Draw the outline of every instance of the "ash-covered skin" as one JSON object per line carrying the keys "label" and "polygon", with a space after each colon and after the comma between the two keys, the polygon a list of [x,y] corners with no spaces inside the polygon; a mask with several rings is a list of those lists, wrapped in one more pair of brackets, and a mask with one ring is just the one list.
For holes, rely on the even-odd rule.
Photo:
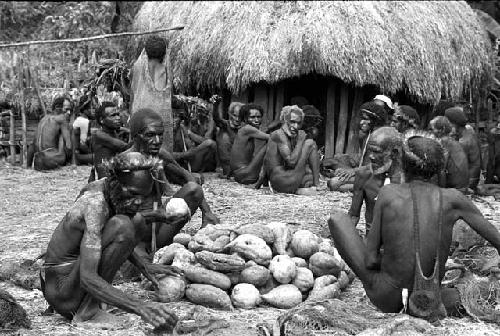
{"label": "ash-covered skin", "polygon": [[[113,287],[111,283],[120,266],[128,259],[155,285],[159,284],[153,273],[180,275],[179,270],[171,267],[160,267],[146,263],[134,252],[134,248],[144,233],[147,221],[165,219],[165,213],[161,209],[155,212],[145,213],[137,213],[140,199],[149,188],[139,187],[119,177],[120,172],[128,172],[121,167],[115,166],[111,176],[88,184],[83,190],[53,233],[46,252],[45,263],[42,269],[43,293],[48,303],[60,314],[76,322],[89,321],[99,323],[117,324],[124,323],[123,319],[101,310],[99,304],[104,302],[140,316],[146,321],[157,327],[174,326],[177,320],[176,315],[163,306],[156,303],[144,302]],[[135,159],[139,153],[119,154],[125,159]]]}

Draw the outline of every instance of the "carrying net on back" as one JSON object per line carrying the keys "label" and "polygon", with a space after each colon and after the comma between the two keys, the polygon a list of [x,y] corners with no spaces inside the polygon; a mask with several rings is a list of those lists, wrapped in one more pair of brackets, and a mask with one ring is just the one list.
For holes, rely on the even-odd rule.
{"label": "carrying net on back", "polygon": [[173,146],[173,121],[171,101],[171,86],[168,77],[168,66],[169,59],[167,50],[164,62],[165,68],[165,83],[154,83],[152,77],[154,75],[149,73],[148,58],[144,48],[133,67],[133,76],[132,80],[133,100],[131,110],[132,114],[136,111],[143,108],[149,108],[157,112],[162,116],[164,124],[164,142],[171,153]]}

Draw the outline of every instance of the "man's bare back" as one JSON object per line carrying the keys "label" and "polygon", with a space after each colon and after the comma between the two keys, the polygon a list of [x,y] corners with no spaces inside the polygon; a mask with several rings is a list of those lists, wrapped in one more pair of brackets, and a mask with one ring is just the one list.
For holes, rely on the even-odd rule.
{"label": "man's bare back", "polygon": [[[348,215],[338,210],[333,210],[329,223],[331,234],[339,253],[360,279],[371,302],[384,312],[399,312],[403,307],[401,294],[406,287],[410,294],[414,290],[416,275],[428,277],[432,275],[437,253],[439,253],[439,284],[444,275],[444,268],[450,247],[453,225],[459,218],[463,220],[496,248],[500,251],[500,233],[483,216],[474,204],[465,196],[455,189],[442,189],[428,181],[444,167],[444,158],[442,146],[428,134],[420,135],[409,134],[403,142],[403,165],[408,183],[384,186],[380,191],[375,206],[372,226],[365,245],[354,226],[350,225],[350,219]],[[442,301],[449,312],[456,310],[458,295],[452,291],[441,290]],[[420,254],[420,261],[423,275],[416,274],[416,262],[417,250]],[[414,231],[419,233],[420,246],[416,249]],[[414,208],[416,215],[418,220],[414,221]],[[414,225],[419,228],[415,231]]]}

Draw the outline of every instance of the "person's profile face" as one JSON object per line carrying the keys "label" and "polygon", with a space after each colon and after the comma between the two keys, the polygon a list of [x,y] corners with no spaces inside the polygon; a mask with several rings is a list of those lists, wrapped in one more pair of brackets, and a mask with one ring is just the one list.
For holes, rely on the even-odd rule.
{"label": "person's profile face", "polygon": [[104,113],[104,117],[102,120],[102,124],[108,128],[117,130],[118,129],[122,126],[121,117],[119,112],[116,107],[106,107]]}
{"label": "person's profile face", "polygon": [[163,143],[163,138],[164,128],[162,123],[158,121],[151,121],[146,123],[147,125],[139,135],[141,152],[150,155],[158,155],[159,152]]}
{"label": "person's profile face", "polygon": [[296,137],[297,136],[299,131],[302,127],[303,119],[300,115],[294,112],[291,112],[288,118],[285,119],[285,123],[291,136]]}
{"label": "person's profile face", "polygon": [[396,128],[397,131],[401,133],[403,133],[406,129],[406,124],[402,119],[401,117],[396,114],[395,114],[391,117],[391,121],[390,126]]}
{"label": "person's profile face", "polygon": [[62,107],[63,112],[69,113],[67,112],[71,113],[71,103],[68,99],[64,100],[63,105],[63,109]]}
{"label": "person's profile face", "polygon": [[229,121],[231,128],[239,128],[241,125],[240,118],[240,114],[241,106],[237,106],[233,109],[232,113],[229,114]]}
{"label": "person's profile face", "polygon": [[369,133],[372,127],[372,124],[371,120],[366,113],[361,113],[360,121],[359,124],[359,128],[362,133]]}
{"label": "person's profile face", "polygon": [[250,125],[256,128],[259,128],[261,124],[262,120],[262,115],[260,111],[256,109],[251,109],[249,112],[249,114],[247,122]]}

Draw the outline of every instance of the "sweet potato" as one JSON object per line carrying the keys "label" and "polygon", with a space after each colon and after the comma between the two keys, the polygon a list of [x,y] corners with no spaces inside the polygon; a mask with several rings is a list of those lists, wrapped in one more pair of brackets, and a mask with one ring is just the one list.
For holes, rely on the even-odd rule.
{"label": "sweet potato", "polygon": [[286,249],[288,245],[291,240],[291,233],[286,223],[278,222],[271,222],[266,225],[273,231],[274,238],[273,249],[275,252],[275,254],[286,255]]}
{"label": "sweet potato", "polygon": [[184,272],[185,277],[192,283],[201,284],[206,284],[211,285],[224,290],[228,290],[231,286],[231,280],[225,275],[221,273],[214,271],[206,269],[202,267],[191,265],[185,265],[185,264],[180,267]]}
{"label": "sweet potato", "polygon": [[251,284],[257,287],[264,286],[267,282],[270,276],[270,272],[265,266],[255,265],[257,266],[252,266],[244,269],[241,273],[239,279],[239,283],[246,283]]}
{"label": "sweet potato", "polygon": [[225,310],[232,310],[232,306],[231,301],[229,296],[226,292],[219,288],[215,287],[211,285],[203,284],[191,284],[187,286],[185,293],[186,298],[191,302],[195,304],[202,305],[207,307],[220,309]]}
{"label": "sweet potato", "polygon": [[200,251],[195,254],[195,258],[197,262],[198,262],[207,268],[216,271],[227,272],[244,270],[245,266],[245,260],[239,256],[235,254],[231,255],[206,251]]}
{"label": "sweet potato", "polygon": [[239,227],[234,230],[238,235],[247,234],[252,234],[264,240],[266,243],[271,244],[273,243],[275,238],[274,235],[273,231],[267,226],[263,224],[247,224]]}
{"label": "sweet potato", "polygon": [[291,284],[284,284],[286,285],[281,285],[272,290],[268,293],[261,296],[263,300],[275,307],[280,308],[288,309],[294,307],[302,302],[302,295],[298,288]]}

